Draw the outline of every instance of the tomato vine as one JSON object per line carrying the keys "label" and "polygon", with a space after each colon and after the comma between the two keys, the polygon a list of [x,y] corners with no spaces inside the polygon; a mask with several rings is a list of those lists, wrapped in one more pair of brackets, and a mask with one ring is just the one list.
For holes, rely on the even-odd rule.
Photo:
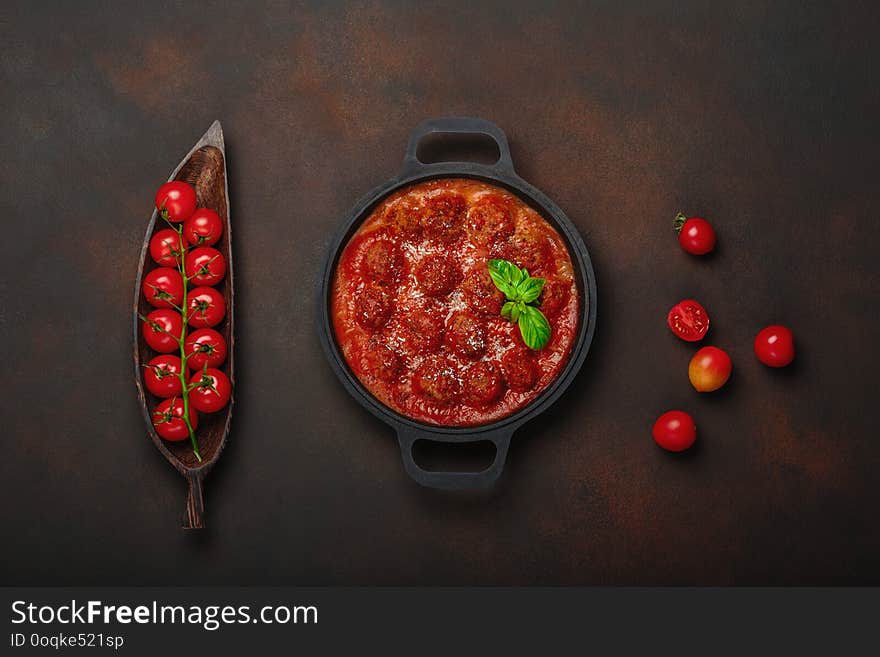
{"label": "tomato vine", "polygon": [[173,254],[177,262],[177,266],[183,281],[183,293],[180,310],[182,321],[182,328],[178,337],[178,341],[181,363],[180,371],[178,375],[181,383],[183,408],[182,418],[187,428],[194,455],[198,461],[202,461],[198,443],[190,418],[189,404],[190,406],[189,393],[191,388],[186,379],[188,355],[186,353],[185,342],[189,318],[188,295],[188,284],[191,277],[187,276],[185,269],[185,256],[189,246],[183,238],[183,224],[175,224],[169,220],[168,212],[163,205],[160,211],[160,217],[179,235],[181,251],[173,250]]}

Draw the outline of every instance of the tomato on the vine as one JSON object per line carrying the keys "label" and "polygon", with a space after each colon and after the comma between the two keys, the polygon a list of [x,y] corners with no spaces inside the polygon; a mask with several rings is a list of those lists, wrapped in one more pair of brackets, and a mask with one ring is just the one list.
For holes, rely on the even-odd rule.
{"label": "tomato on the vine", "polygon": [[185,351],[188,367],[193,370],[201,370],[207,363],[207,367],[217,367],[224,362],[227,354],[227,347],[226,342],[222,335],[212,328],[201,328],[190,333],[185,340]]}
{"label": "tomato on the vine", "polygon": [[163,212],[169,222],[180,222],[186,220],[195,212],[197,205],[196,193],[192,185],[179,181],[171,181],[162,185],[157,192],[155,198],[155,205],[158,211]]}
{"label": "tomato on the vine", "polygon": [[654,424],[652,432],[655,442],[664,449],[675,452],[683,451],[692,446],[696,439],[696,426],[691,416],[685,412],[677,410],[672,410],[661,415]]}
{"label": "tomato on the vine", "polygon": [[712,392],[722,387],[729,379],[732,368],[731,359],[725,351],[713,346],[706,346],[696,351],[689,364],[688,373],[691,384],[699,392]]}
{"label": "tomato on the vine", "polygon": [[214,288],[204,286],[193,289],[187,296],[188,309],[188,323],[195,328],[212,327],[221,322],[225,315],[226,307],[223,295]]}
{"label": "tomato on the vine", "polygon": [[144,277],[142,288],[144,296],[151,305],[158,308],[180,308],[183,298],[184,290],[182,277],[179,271],[166,267],[159,267],[148,272]]}
{"label": "tomato on the vine", "polygon": [[155,351],[162,353],[168,353],[179,350],[179,341],[183,328],[183,322],[180,313],[170,309],[158,309],[151,312],[142,320],[142,334],[147,344]]}
{"label": "tomato on the vine", "polygon": [[679,212],[674,220],[674,227],[678,234],[679,243],[685,251],[694,255],[705,255],[714,249],[716,241],[715,231],[708,221],[699,217],[688,218]]}
{"label": "tomato on the vine", "polygon": [[208,367],[195,372],[189,381],[190,385],[195,387],[191,388],[189,394],[190,404],[200,412],[211,413],[221,410],[228,403],[231,395],[231,384],[227,376],[220,370]]}
{"label": "tomato on the vine", "polygon": [[770,325],[761,330],[757,335],[754,342],[754,350],[757,357],[762,363],[768,366],[777,368],[787,366],[794,360],[795,354],[793,335],[790,329],[781,325]]}
{"label": "tomato on the vine", "polygon": [[198,247],[188,252],[185,258],[185,273],[196,285],[211,286],[218,284],[223,278],[226,272],[226,265],[225,260],[219,251],[211,247]]}
{"label": "tomato on the vine", "polygon": [[[174,397],[159,403],[153,412],[152,419],[156,431],[164,440],[175,441],[181,441],[189,438],[189,431],[185,421],[184,404],[182,398]],[[188,413],[190,424],[194,431],[198,425],[198,415],[195,409],[190,404]]]}
{"label": "tomato on the vine", "polygon": [[183,234],[189,243],[196,246],[212,246],[219,240],[222,233],[223,227],[222,222],[219,216],[215,211],[208,208],[198,208],[190,217],[185,220]]}
{"label": "tomato on the vine", "polygon": [[178,257],[182,256],[185,251],[185,246],[181,237],[175,230],[168,228],[157,231],[150,240],[149,247],[150,255],[155,262],[161,266],[166,267],[177,267]]}
{"label": "tomato on the vine", "polygon": [[695,300],[689,299],[680,302],[671,308],[667,317],[667,323],[671,331],[678,337],[689,342],[699,341],[704,337],[709,327],[709,317],[704,307]]}
{"label": "tomato on the vine", "polygon": [[159,355],[150,360],[145,367],[144,376],[145,385],[150,392],[158,397],[167,398],[182,395],[182,387],[180,378],[181,368],[181,361],[179,357],[170,355]]}

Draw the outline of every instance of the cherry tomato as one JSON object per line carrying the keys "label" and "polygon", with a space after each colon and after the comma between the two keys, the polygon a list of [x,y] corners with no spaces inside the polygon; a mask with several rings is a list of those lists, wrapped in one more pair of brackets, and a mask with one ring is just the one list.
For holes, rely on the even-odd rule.
{"label": "cherry tomato", "polygon": [[198,287],[188,293],[187,298],[189,308],[188,317],[188,323],[195,328],[212,327],[221,322],[225,315],[226,307],[224,298],[220,292],[211,287]]}
{"label": "cherry tomato", "polygon": [[704,307],[695,300],[689,299],[678,303],[668,312],[667,323],[671,331],[678,337],[689,342],[699,341],[704,337],[709,327],[709,317]]}
{"label": "cherry tomato", "polygon": [[681,452],[692,446],[696,439],[696,426],[691,416],[684,411],[672,410],[663,414],[656,420],[652,431],[655,442],[664,449],[674,452]]}
{"label": "cherry tomato", "polygon": [[145,368],[144,375],[145,385],[150,392],[158,397],[167,398],[182,395],[182,387],[179,375],[181,371],[181,361],[179,357],[170,355],[160,355],[151,359]]}
{"label": "cherry tomato", "polygon": [[770,325],[761,330],[757,335],[754,342],[754,350],[757,357],[761,362],[768,366],[777,368],[789,365],[795,357],[793,334],[787,327],[780,325]]}
{"label": "cherry tomato", "polygon": [[166,267],[160,267],[150,271],[145,275],[142,286],[143,295],[151,305],[158,308],[179,308],[182,302],[184,290],[182,277],[179,271]]}
{"label": "cherry tomato", "polygon": [[226,272],[226,264],[221,252],[211,247],[198,247],[188,252],[185,258],[185,273],[195,284],[211,286],[218,284],[223,278]]}
{"label": "cherry tomato", "polygon": [[178,260],[178,256],[182,256],[185,251],[185,246],[179,234],[173,229],[168,228],[157,231],[150,240],[149,247],[150,255],[155,262],[161,266],[166,267],[177,267]]}
{"label": "cherry tomato", "polygon": [[678,233],[679,243],[686,252],[695,255],[705,255],[714,249],[716,241],[715,231],[708,221],[699,217],[688,218],[679,212],[674,221],[674,227]]}
{"label": "cherry tomato", "polygon": [[198,208],[190,217],[185,220],[183,231],[183,235],[189,243],[198,246],[212,246],[220,239],[223,229],[222,221],[216,212],[208,208]]}
{"label": "cherry tomato", "polygon": [[155,202],[156,207],[160,212],[164,211],[167,219],[172,222],[180,222],[186,220],[195,212],[197,205],[196,193],[193,187],[184,182],[172,181],[162,185],[156,193]]}
{"label": "cherry tomato", "polygon": [[201,370],[207,363],[207,367],[216,367],[224,362],[227,352],[226,342],[222,335],[212,328],[201,328],[189,334],[185,340],[185,352],[187,356],[187,366],[193,370]]}
{"label": "cherry tomato", "polygon": [[731,360],[726,352],[719,348],[712,346],[707,346],[698,350],[690,361],[688,373],[691,384],[699,392],[710,392],[719,389],[726,383],[730,376],[732,367]]}
{"label": "cherry tomato", "polygon": [[149,346],[155,351],[162,353],[168,353],[179,350],[179,338],[183,329],[183,322],[180,313],[170,309],[157,309],[148,314],[142,324],[142,335]]}
{"label": "cherry tomato", "polygon": [[[189,438],[189,432],[185,420],[183,399],[175,397],[162,402],[153,410],[152,421],[157,433],[165,440],[174,441],[181,441]],[[188,416],[194,431],[198,425],[198,414],[190,403]]]}
{"label": "cherry tomato", "polygon": [[227,376],[220,370],[213,368],[203,368],[202,370],[195,372],[190,380],[190,385],[196,385],[190,390],[189,397],[190,403],[198,412],[211,413],[216,412],[226,406],[231,396],[231,385]]}

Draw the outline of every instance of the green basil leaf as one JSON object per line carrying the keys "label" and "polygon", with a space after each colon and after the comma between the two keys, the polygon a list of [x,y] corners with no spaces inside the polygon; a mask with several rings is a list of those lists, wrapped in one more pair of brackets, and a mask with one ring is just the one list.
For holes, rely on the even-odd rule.
{"label": "green basil leaf", "polygon": [[529,277],[517,286],[517,293],[519,300],[525,303],[531,303],[538,299],[545,284],[545,279],[541,278],[533,278]]}
{"label": "green basil leaf", "polygon": [[493,259],[489,261],[489,271],[491,279],[497,288],[504,293],[509,300],[518,300],[517,295],[517,287],[525,278],[522,271],[514,264],[508,261],[501,259]]}
{"label": "green basil leaf", "polygon": [[491,260],[489,264],[489,270],[490,276],[494,284],[508,299],[512,299],[515,294],[515,288],[512,283],[510,273],[507,267],[506,261],[500,260]]}
{"label": "green basil leaf", "polygon": [[519,269],[515,264],[505,260],[509,266],[512,282],[514,286],[517,286],[524,280],[528,277],[527,271]]}
{"label": "green basil leaf", "polygon": [[512,301],[506,301],[502,307],[500,313],[502,317],[512,322],[516,321],[512,315],[514,310],[516,306],[516,303]]}
{"label": "green basil leaf", "polygon": [[522,312],[519,316],[518,323],[522,338],[527,347],[534,350],[540,350],[548,343],[551,333],[551,329],[548,321],[542,312],[538,309],[532,306],[522,306]]}

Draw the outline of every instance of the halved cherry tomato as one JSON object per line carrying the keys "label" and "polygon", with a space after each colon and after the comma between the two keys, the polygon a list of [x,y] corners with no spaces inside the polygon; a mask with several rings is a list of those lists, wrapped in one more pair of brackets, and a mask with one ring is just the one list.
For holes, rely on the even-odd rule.
{"label": "halved cherry tomato", "polygon": [[787,366],[792,362],[795,356],[795,351],[792,331],[786,327],[781,325],[772,325],[764,328],[757,335],[754,342],[754,348],[757,358],[767,366],[778,368]]}
{"label": "halved cherry tomato", "polygon": [[[178,396],[161,402],[155,409],[152,416],[152,421],[157,433],[165,440],[174,441],[182,441],[189,437],[189,432],[185,420],[183,400]],[[198,414],[190,403],[188,416],[194,431],[198,425]]]}
{"label": "halved cherry tomato", "polygon": [[672,410],[661,415],[654,424],[652,433],[656,444],[669,451],[678,452],[683,451],[692,446],[696,439],[696,426],[691,416],[685,412],[677,410]]}
{"label": "halved cherry tomato", "polygon": [[188,252],[185,258],[185,273],[196,285],[211,286],[218,284],[223,278],[226,272],[226,265],[225,260],[219,251],[211,247],[198,247]]}
{"label": "halved cherry tomato", "polygon": [[207,363],[207,367],[217,367],[224,362],[227,354],[227,347],[226,342],[222,335],[212,328],[201,328],[189,334],[185,340],[185,351],[188,367],[193,370],[201,370]]}
{"label": "halved cherry tomato", "polygon": [[189,243],[198,246],[212,246],[220,239],[223,229],[222,221],[216,212],[208,208],[198,208],[190,217],[185,220],[183,234]]}
{"label": "halved cherry tomato", "polygon": [[674,227],[678,233],[679,243],[685,251],[694,255],[705,255],[714,249],[716,241],[715,231],[708,221],[699,217],[688,218],[679,212],[674,221]]}
{"label": "halved cherry tomato", "polygon": [[195,385],[189,392],[190,404],[200,412],[211,413],[219,411],[228,404],[231,394],[231,385],[227,376],[220,370],[208,367],[194,373],[190,380],[190,385]]}
{"label": "halved cherry tomato", "polygon": [[695,300],[688,299],[680,302],[671,308],[667,317],[667,323],[671,331],[678,337],[689,342],[699,341],[704,337],[709,327],[709,317],[704,307]]}
{"label": "halved cherry tomato", "polygon": [[698,350],[689,363],[688,373],[690,381],[695,389],[699,392],[710,392],[719,389],[726,383],[730,376],[732,368],[731,360],[727,353],[721,349],[713,346],[707,346]]}
{"label": "halved cherry tomato", "polygon": [[193,187],[186,183],[179,181],[172,181],[162,185],[156,193],[155,202],[156,207],[160,212],[164,210],[167,220],[173,222],[180,222],[186,220],[195,212],[197,205],[196,193]]}
{"label": "halved cherry tomato", "polygon": [[223,295],[214,288],[203,286],[194,289],[186,295],[189,308],[188,315],[188,323],[195,328],[212,327],[221,322],[225,315],[226,307]]}
{"label": "halved cherry tomato", "polygon": [[147,301],[153,306],[159,308],[179,308],[183,299],[184,290],[182,277],[179,271],[166,267],[159,267],[148,272],[144,277],[142,288],[143,293]]}
{"label": "halved cherry tomato", "polygon": [[158,397],[167,398],[182,395],[182,387],[179,375],[181,371],[181,361],[179,357],[170,355],[160,355],[151,359],[145,368],[144,375],[144,381],[147,388],[150,392]]}
{"label": "halved cherry tomato", "polygon": [[179,338],[182,332],[183,324],[181,314],[171,309],[157,309],[148,314],[142,324],[142,335],[149,346],[154,350],[160,353],[168,353],[179,350]]}
{"label": "halved cherry tomato", "polygon": [[155,262],[161,266],[166,267],[177,267],[178,257],[183,255],[185,251],[185,246],[180,235],[173,229],[168,228],[157,231],[150,240],[149,247],[150,255]]}

